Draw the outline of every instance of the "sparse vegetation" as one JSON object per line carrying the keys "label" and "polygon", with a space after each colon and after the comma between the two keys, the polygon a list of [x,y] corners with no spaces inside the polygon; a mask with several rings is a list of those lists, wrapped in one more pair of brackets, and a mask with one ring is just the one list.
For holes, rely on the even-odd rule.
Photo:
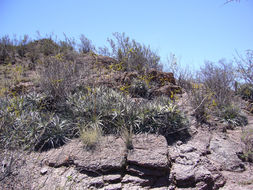
{"label": "sparse vegetation", "polygon": [[123,70],[132,71],[144,71],[151,68],[160,69],[161,67],[160,61],[160,57],[154,51],[153,52],[149,46],[142,45],[134,40],[132,40],[123,33],[114,33],[113,35],[115,39],[107,39],[110,44],[112,50],[111,51],[111,56],[112,56],[117,59],[121,66]]}
{"label": "sparse vegetation", "polygon": [[248,83],[247,83],[240,85],[238,89],[237,88],[237,92],[242,98],[251,102],[253,102],[253,85]]}
{"label": "sparse vegetation", "polygon": [[98,143],[100,138],[101,138],[102,135],[100,129],[98,128],[86,128],[86,127],[81,131],[80,136],[80,137],[83,143],[88,150],[90,149],[94,149],[95,148],[97,143]]}
{"label": "sparse vegetation", "polygon": [[244,126],[248,124],[247,118],[246,116],[242,114],[241,110],[235,105],[229,105],[224,107],[220,110],[219,117],[221,118],[223,122],[227,123],[231,128],[234,128],[236,126]]}
{"label": "sparse vegetation", "polygon": [[224,60],[220,60],[218,64],[214,66],[214,63],[210,62],[206,62],[204,67],[202,68],[201,69],[199,82],[203,81],[202,82],[207,91],[211,93],[214,101],[216,102],[218,108],[220,108],[224,106],[224,105],[228,105],[232,100],[232,98],[234,94],[231,89],[232,89],[235,79],[233,64],[232,63],[228,63]]}
{"label": "sparse vegetation", "polygon": [[79,52],[84,53],[88,53],[92,51],[95,51],[95,48],[92,44],[91,40],[90,40],[82,34],[80,37],[81,44],[79,46]]}
{"label": "sparse vegetation", "polygon": [[[55,41],[51,37],[32,40],[26,35],[20,42],[14,43],[7,35],[0,40],[0,55],[2,72],[1,77],[2,88],[0,102],[1,106],[0,115],[1,148],[15,149],[19,147],[28,150],[41,151],[61,146],[69,140],[76,137],[81,139],[87,148],[93,148],[103,135],[113,134],[117,136],[122,135],[128,149],[132,148],[132,135],[140,133],[154,133],[164,135],[170,143],[178,136],[183,136],[187,133],[188,121],[176,105],[174,94],[169,92],[162,96],[150,97],[151,91],[166,84],[171,84],[162,78],[157,81],[145,73],[151,69],[161,69],[160,57],[147,46],[142,45],[121,33],[114,33],[115,40],[109,39],[111,51],[107,49],[116,61],[105,66],[99,62],[99,55],[89,39],[82,35],[80,45],[76,44],[75,40],[65,36],[65,41]],[[232,126],[246,125],[247,121],[236,104],[234,97],[235,93],[233,87],[235,69],[228,63],[223,60],[216,64],[208,62],[201,69],[197,78],[193,78],[188,70],[181,70],[181,66],[177,65],[176,59],[172,56],[169,64],[177,79],[177,83],[184,88],[190,97],[191,103],[194,110],[194,115],[199,123],[207,123],[211,117],[218,117],[220,121]],[[124,75],[134,71],[129,79],[117,86],[109,85],[100,79],[109,73]],[[38,85],[34,90],[20,93],[11,90],[22,82],[30,81],[34,80],[33,85]],[[238,93],[247,99],[252,99],[251,85],[245,84],[238,87]],[[36,79],[25,79],[28,71],[35,72]],[[250,76],[244,74],[249,71],[245,68],[241,75],[251,80]],[[9,86],[6,82],[9,74],[16,77],[10,78]],[[91,64],[82,59],[93,60]],[[75,50],[78,45],[79,51]]]}
{"label": "sparse vegetation", "polygon": [[129,90],[132,95],[133,93],[133,96],[139,97],[143,97],[143,98],[147,97],[148,91],[148,87],[146,83],[145,82],[145,81],[138,79],[134,79],[131,84],[130,89],[131,90]]}
{"label": "sparse vegetation", "polygon": [[243,155],[241,155],[242,159],[246,161],[253,162],[253,129],[251,128],[247,128],[243,130],[242,137],[241,136],[242,141],[244,144]]}
{"label": "sparse vegetation", "polygon": [[204,67],[202,67],[199,73],[197,78],[193,84],[192,82],[191,88],[188,88],[191,103],[194,109],[194,114],[196,118],[199,123],[207,123],[209,119],[214,117],[218,117],[220,121],[226,123],[227,125],[232,127],[237,126],[243,126],[247,124],[247,120],[245,116],[241,112],[239,105],[234,103],[238,100],[235,96],[234,85],[236,76],[235,75],[235,69],[232,63],[228,63],[224,60],[221,60],[217,65],[211,62],[206,62]]}
{"label": "sparse vegetation", "polygon": [[72,62],[64,60],[62,54],[56,54],[58,55],[47,57],[43,63],[42,61],[42,65],[40,71],[40,80],[39,78],[41,88],[48,96],[52,96],[53,97],[55,101],[65,99],[68,93],[70,93],[72,89],[76,87],[74,85],[78,78],[76,64]]}
{"label": "sparse vegetation", "polygon": [[[253,50],[247,50],[245,56],[239,55],[235,58],[235,60],[237,64],[237,68],[239,76],[239,77],[243,83],[238,85],[238,89],[237,89],[239,96],[240,94],[242,98],[252,103],[253,101],[253,70],[252,72],[253,64]],[[250,111],[252,111],[251,109]]]}

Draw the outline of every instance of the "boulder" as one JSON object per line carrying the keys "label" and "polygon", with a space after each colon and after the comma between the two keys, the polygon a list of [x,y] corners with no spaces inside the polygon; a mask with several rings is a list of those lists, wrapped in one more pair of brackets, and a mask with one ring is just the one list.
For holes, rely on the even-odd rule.
{"label": "boulder", "polygon": [[105,173],[111,173],[120,172],[125,163],[126,151],[123,139],[113,137],[109,136],[102,140],[99,144],[96,150],[92,151],[87,151],[80,140],[74,140],[63,147],[58,149],[54,149],[47,152],[45,156],[44,163],[52,167],[59,167],[64,166],[75,165],[77,169],[81,172],[85,172],[92,173],[98,175]]}
{"label": "boulder", "polygon": [[[167,143],[166,139],[162,136],[153,135],[149,134],[148,135],[144,134],[134,135],[132,140],[133,148],[132,150],[129,150],[127,157],[127,163],[126,172],[131,175],[137,176],[142,179],[148,180],[149,181],[144,183],[145,185],[149,184],[151,186],[155,186],[159,187],[164,186],[168,186],[169,182],[169,178],[170,162],[168,158],[168,152]],[[142,187],[143,183],[139,183]]]}
{"label": "boulder", "polygon": [[[127,156],[127,162],[130,167],[131,165],[138,166],[134,168],[142,167],[140,168],[150,169],[154,169],[162,171],[160,172],[165,172],[169,169],[170,165],[168,158],[167,140],[162,136],[141,134],[133,137],[132,144],[133,142],[133,149],[129,151],[128,155]],[[148,157],[145,155],[149,155]]]}

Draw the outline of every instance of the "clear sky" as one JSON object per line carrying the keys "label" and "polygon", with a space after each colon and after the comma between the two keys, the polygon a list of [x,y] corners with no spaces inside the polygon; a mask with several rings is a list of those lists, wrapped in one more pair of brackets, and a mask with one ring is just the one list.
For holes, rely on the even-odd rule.
{"label": "clear sky", "polygon": [[15,35],[20,36],[26,34],[34,38],[36,37],[36,31],[40,31],[42,36],[53,33],[63,39],[63,32],[69,37],[78,39],[82,33],[87,37],[92,40],[96,47],[107,45],[106,39],[112,36],[112,32],[124,32],[129,36],[139,42],[151,46],[152,50],[156,50],[164,62],[167,56],[172,53],[179,57],[183,65],[190,65],[191,68],[197,68],[204,63],[204,60],[217,61],[223,57],[230,61],[237,52],[243,53],[248,49],[253,49],[253,0],[243,0],[239,3],[234,2],[224,5],[225,0],[0,0],[0,37],[7,34],[11,36]]}

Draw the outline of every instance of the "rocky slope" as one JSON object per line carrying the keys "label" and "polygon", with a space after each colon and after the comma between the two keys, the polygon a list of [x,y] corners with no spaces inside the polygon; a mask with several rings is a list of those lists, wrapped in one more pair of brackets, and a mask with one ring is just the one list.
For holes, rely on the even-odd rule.
{"label": "rocky slope", "polygon": [[[187,189],[253,189],[252,177],[253,169],[252,164],[244,162],[238,157],[242,152],[242,145],[240,140],[241,130],[237,129],[226,133],[214,131],[212,132],[206,129],[192,127],[193,136],[185,143],[179,141],[172,145],[168,146],[166,139],[162,136],[147,134],[134,135],[132,141],[133,145],[132,149],[127,149],[123,139],[112,136],[103,137],[96,148],[92,150],[88,150],[84,149],[82,142],[77,139],[71,141],[67,144],[60,148],[41,153],[34,153],[28,154],[18,152],[12,160],[16,162],[14,171],[0,182],[2,189],[91,189]],[[1,170],[7,170],[10,159],[7,154],[2,153],[1,158],[3,166]],[[248,127],[253,127],[251,122]]]}
{"label": "rocky slope", "polygon": [[[245,146],[241,139],[242,131],[239,127],[233,130],[219,130],[224,127],[217,125],[215,129],[211,129],[207,126],[197,127],[194,122],[189,110],[188,117],[191,122],[189,130],[191,137],[187,139],[178,140],[172,144],[164,136],[151,134],[141,134],[132,136],[132,146],[126,146],[126,141],[122,137],[108,136],[102,137],[95,149],[86,150],[79,139],[73,139],[63,146],[59,148],[40,153],[36,152],[29,153],[20,151],[3,150],[0,154],[1,169],[0,174],[0,189],[42,189],[46,190],[57,189],[105,189],[109,190],[124,189],[169,189],[202,190],[223,189],[228,190],[253,189],[253,167],[252,163],[243,161],[243,150]],[[149,70],[146,76],[149,76],[148,83],[152,84],[146,95],[140,94],[131,97],[134,102],[142,101],[146,101],[154,96],[181,93],[181,88],[176,85],[175,80],[172,73],[164,73],[159,71]],[[134,79],[138,79],[141,77],[135,72],[113,72],[108,74],[101,71],[101,73],[95,73],[93,77],[97,77],[96,84],[101,84],[116,88],[130,85]],[[86,57],[87,60],[81,60],[80,64],[84,62],[94,62],[105,67],[109,67],[115,60],[103,57],[94,58],[90,57]],[[178,103],[184,112],[192,108],[187,107],[187,103],[182,100],[188,97],[179,99]],[[247,128],[253,131],[253,116],[248,116],[249,122]],[[16,92],[22,90],[16,89],[12,89]],[[170,138],[177,139],[175,135]],[[94,79],[89,82],[94,83]],[[82,78],[84,81],[89,79]]]}

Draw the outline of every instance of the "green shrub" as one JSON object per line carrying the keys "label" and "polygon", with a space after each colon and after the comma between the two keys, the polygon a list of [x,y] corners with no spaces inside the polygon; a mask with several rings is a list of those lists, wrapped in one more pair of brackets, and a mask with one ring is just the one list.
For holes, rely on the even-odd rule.
{"label": "green shrub", "polygon": [[240,109],[237,107],[233,105],[229,105],[225,107],[224,106],[222,110],[220,110],[219,116],[222,120],[224,122],[229,123],[227,124],[233,128],[236,126],[244,126],[248,124],[247,117],[242,114]]}
{"label": "green shrub", "polygon": [[11,51],[14,45],[12,41],[9,37],[9,36],[6,35],[6,36],[1,37],[0,40],[0,64],[4,64],[9,63],[7,62],[11,60]]}
{"label": "green shrub", "polygon": [[69,121],[61,119],[58,115],[54,115],[47,118],[49,120],[40,121],[38,128],[42,129],[40,135],[36,138],[38,139],[35,145],[35,150],[45,150],[58,147],[64,144],[71,138],[73,138],[74,134],[74,129],[73,125],[69,123]]}
{"label": "green shrub", "polygon": [[43,112],[39,106],[40,100],[44,97],[37,95],[33,94],[29,94],[29,95],[9,97],[8,99],[0,99],[1,108],[0,117],[1,122],[0,135],[0,140],[1,148],[13,148],[15,149],[21,147],[25,149],[34,150],[45,150],[53,147],[57,147],[63,144],[70,138],[74,137],[76,133],[76,129],[75,126],[65,119],[60,117],[60,116],[50,112]]}
{"label": "green shrub", "polygon": [[131,83],[130,89],[129,90],[133,97],[143,97],[143,98],[147,97],[148,91],[148,87],[145,81],[136,79],[134,79]]}
{"label": "green shrub", "polygon": [[[101,134],[110,134],[121,135],[128,131],[129,133],[159,133],[167,138],[176,136],[173,134],[183,131],[187,131],[187,121],[169,98],[163,97],[157,98],[148,103],[137,104],[132,102],[127,95],[105,87],[101,86],[102,87],[90,88],[88,86],[86,90],[80,90],[73,94],[68,94],[66,101],[56,105],[56,110],[62,109],[56,113],[55,110],[46,109],[46,105],[44,101],[48,97],[34,93],[21,96],[8,97],[4,99],[0,99],[1,108],[0,113],[0,144],[1,148],[11,148],[15,149],[20,148],[41,151],[60,146],[67,142],[69,138],[80,137],[88,147],[92,147]],[[130,142],[126,141],[130,146]]]}
{"label": "green shrub", "polygon": [[81,91],[69,96],[68,101],[69,106],[73,108],[75,117],[87,125],[98,123],[104,134],[118,134],[126,129],[131,130],[135,133],[142,133],[146,132],[155,133],[160,133],[166,136],[167,135],[183,128],[187,127],[187,120],[183,117],[178,109],[174,105],[169,98],[162,97],[155,99],[148,103],[137,104],[129,100],[127,96],[121,93],[105,87],[98,87],[100,88],[90,89],[86,92]]}
{"label": "green shrub", "polygon": [[238,87],[240,88],[237,90],[238,93],[243,99],[253,102],[253,85],[251,84],[244,84]]}

